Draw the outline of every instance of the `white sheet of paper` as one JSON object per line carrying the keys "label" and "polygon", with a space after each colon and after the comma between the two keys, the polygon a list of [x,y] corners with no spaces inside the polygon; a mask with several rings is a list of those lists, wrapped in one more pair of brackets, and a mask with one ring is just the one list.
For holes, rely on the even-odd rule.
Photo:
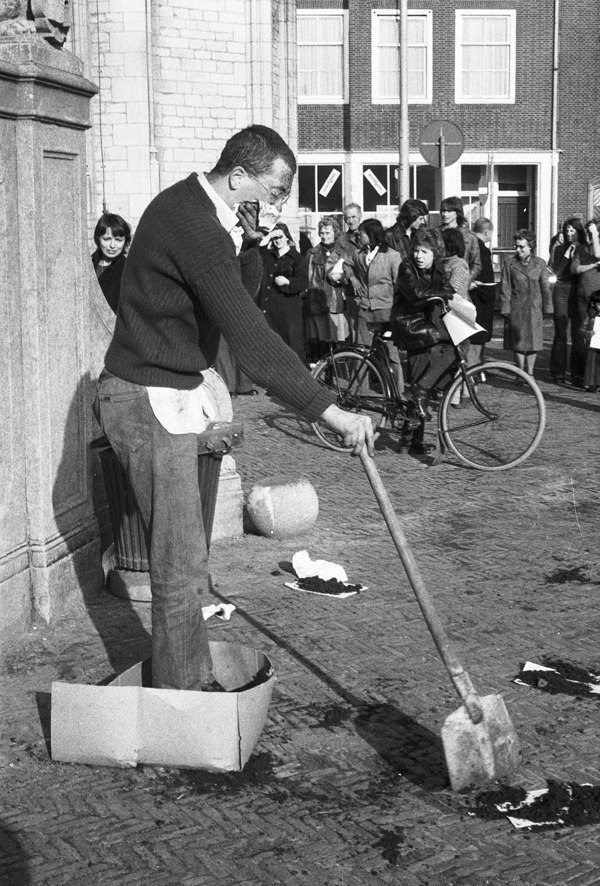
{"label": "white sheet of paper", "polygon": [[600,350],[600,317],[596,317],[594,320],[594,324],[592,337],[590,341],[590,347],[594,349]]}
{"label": "white sheet of paper", "polygon": [[483,331],[483,327],[475,322],[472,324],[464,320],[451,310],[448,314],[444,315],[442,319],[451,338],[452,342],[456,345],[473,335],[478,331]]}

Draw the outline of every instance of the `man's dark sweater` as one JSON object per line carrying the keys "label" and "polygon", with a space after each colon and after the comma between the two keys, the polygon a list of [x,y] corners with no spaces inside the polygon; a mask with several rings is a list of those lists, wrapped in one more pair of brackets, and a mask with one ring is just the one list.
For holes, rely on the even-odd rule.
{"label": "man's dark sweater", "polygon": [[150,204],[141,218],[129,252],[121,285],[121,294],[114,336],[106,356],[106,369],[113,374],[135,384],[190,390],[200,384],[202,371],[212,365],[216,356],[220,332],[224,335],[242,370],[257,383],[284,400],[311,420],[315,420],[336,398],[314,380],[299,359],[268,326],[263,315],[243,285],[240,266],[232,239],[219,222],[214,205],[200,184],[195,173],[160,193]]}

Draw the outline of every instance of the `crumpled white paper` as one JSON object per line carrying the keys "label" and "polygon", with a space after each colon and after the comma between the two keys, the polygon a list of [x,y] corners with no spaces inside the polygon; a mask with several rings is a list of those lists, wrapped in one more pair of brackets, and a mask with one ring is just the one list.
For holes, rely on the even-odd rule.
{"label": "crumpled white paper", "polygon": [[348,577],[343,567],[338,564],[323,560],[312,561],[307,550],[302,550],[294,554],[292,558],[292,565],[296,574],[299,578],[318,577],[324,580],[328,580],[334,578],[341,582],[348,582]]}
{"label": "crumpled white paper", "polygon": [[233,612],[237,608],[232,604],[213,604],[208,606],[202,607],[202,613],[205,621],[214,615],[222,620],[229,621]]}

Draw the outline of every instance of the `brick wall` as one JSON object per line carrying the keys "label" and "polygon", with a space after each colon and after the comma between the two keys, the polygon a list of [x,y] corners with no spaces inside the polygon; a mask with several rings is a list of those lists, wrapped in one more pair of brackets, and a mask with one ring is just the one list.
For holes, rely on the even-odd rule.
{"label": "brick wall", "polygon": [[575,212],[587,213],[587,183],[589,179],[600,177],[600,2],[596,0],[587,0],[569,8],[567,16],[565,5],[561,18],[560,40],[558,140],[558,148],[562,150],[559,168],[559,219],[563,219]]}
{"label": "brick wall", "polygon": [[[508,0],[500,5],[504,9],[517,8],[517,34],[526,36],[517,44],[517,92],[515,105],[454,105],[454,47],[455,9],[491,8],[492,3],[469,0],[413,0],[408,9],[431,9],[433,13],[433,104],[409,106],[411,149],[417,149],[420,128],[432,119],[449,119],[458,125],[465,135],[465,150],[491,150],[500,147],[512,150],[549,150],[551,141],[550,112],[551,108],[553,0]],[[398,144],[398,105],[373,105],[371,99],[371,9],[376,8],[394,8],[394,3],[370,3],[363,0],[349,0],[350,66],[350,104],[346,106],[299,105],[300,150],[306,152],[328,149],[358,151],[394,151]],[[300,0],[299,7],[307,8],[308,4]]]}

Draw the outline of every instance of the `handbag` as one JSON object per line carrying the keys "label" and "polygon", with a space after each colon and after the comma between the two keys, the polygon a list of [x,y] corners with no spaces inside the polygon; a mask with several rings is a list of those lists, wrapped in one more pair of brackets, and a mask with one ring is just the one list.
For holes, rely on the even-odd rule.
{"label": "handbag", "polygon": [[411,313],[413,314],[396,315],[392,320],[392,331],[394,342],[402,349],[408,351],[419,350],[432,347],[444,339],[443,335],[433,322],[422,313]]}

